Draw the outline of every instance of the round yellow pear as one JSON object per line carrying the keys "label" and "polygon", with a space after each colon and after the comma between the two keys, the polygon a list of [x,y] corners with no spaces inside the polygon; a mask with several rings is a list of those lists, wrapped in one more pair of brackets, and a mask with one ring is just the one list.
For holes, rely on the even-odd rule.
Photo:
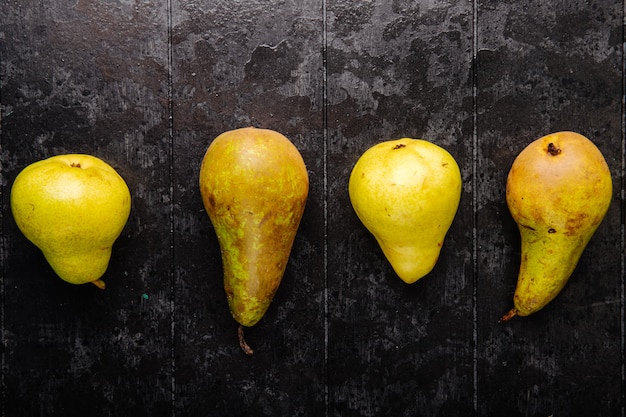
{"label": "round yellow pear", "polygon": [[374,235],[384,254],[399,277],[408,284],[415,282],[432,271],[439,257],[445,236],[451,225],[459,205],[462,186],[462,179],[458,165],[450,153],[433,143],[419,139],[403,138],[378,143],[362,154],[352,170],[349,182],[349,196],[356,214],[367,229]]}
{"label": "round yellow pear", "polygon": [[21,232],[42,251],[47,261],[59,277],[72,284],[92,283],[101,288],[105,286],[101,278],[108,266],[114,241],[119,237],[129,217],[131,206],[131,196],[127,185],[121,176],[107,163],[96,157],[84,154],[65,154],[38,161],[24,168],[17,176],[11,190],[10,203],[13,216]]}

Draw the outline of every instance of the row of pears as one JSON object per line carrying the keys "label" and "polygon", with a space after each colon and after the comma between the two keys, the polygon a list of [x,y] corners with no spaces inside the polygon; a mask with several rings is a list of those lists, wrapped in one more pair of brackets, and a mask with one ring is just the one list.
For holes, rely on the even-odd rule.
{"label": "row of pears", "polygon": [[[309,190],[309,178],[302,156],[290,140],[276,131],[249,127],[224,132],[212,141],[201,161],[199,187],[203,203],[218,240],[222,259],[224,288],[231,314],[238,323],[240,347],[248,354],[254,353],[244,339],[243,328],[255,325],[265,314],[281,282],[305,207]],[[557,132],[538,139],[527,146],[514,161],[506,181],[506,202],[521,234],[521,260],[513,307],[500,321],[531,314],[546,306],[562,289],[572,274],[587,244],[606,214],[612,198],[611,174],[603,155],[590,140],[575,132]],[[376,240],[398,277],[409,285],[430,273],[436,264],[446,235],[458,210],[462,188],[461,172],[453,156],[443,148],[425,140],[404,138],[379,142],[364,152],[352,168],[347,191],[356,215]],[[131,197],[125,181],[109,164],[91,155],[70,154],[56,156],[30,164],[18,174],[11,189],[11,209],[17,225],[24,235],[42,251],[47,261],[60,278],[74,284],[93,283],[104,289],[102,277],[109,263],[113,244],[122,232],[130,213]]]}

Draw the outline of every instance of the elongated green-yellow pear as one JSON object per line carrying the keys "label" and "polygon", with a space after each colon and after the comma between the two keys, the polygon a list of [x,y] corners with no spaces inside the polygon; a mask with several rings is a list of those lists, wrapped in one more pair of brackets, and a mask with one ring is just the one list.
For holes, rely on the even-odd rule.
{"label": "elongated green-yellow pear", "polygon": [[[242,326],[253,326],[262,318],[269,306],[282,280],[307,199],[309,183],[307,170],[301,155],[295,146],[283,135],[272,130],[253,128],[243,128],[222,133],[209,146],[204,156],[200,170],[199,185],[205,209],[214,227],[221,250],[224,274],[224,287],[232,316]],[[249,353],[248,347],[241,346]]]}
{"label": "elongated green-yellow pear", "polygon": [[413,283],[431,272],[437,262],[446,235],[452,223],[459,205],[462,185],[460,170],[454,158],[444,149],[430,142],[419,139],[403,138],[378,143],[363,153],[354,166],[349,179],[349,196],[356,214],[368,230],[374,235],[384,254],[399,277],[406,283]]}
{"label": "elongated green-yellow pear", "polygon": [[518,226],[521,237],[521,263],[514,298],[514,307],[500,319],[504,322],[515,316],[527,316],[542,309],[560,293],[572,274],[585,248],[606,214],[612,198],[612,183],[610,171],[601,152],[589,139],[577,133],[565,131],[551,134],[538,139],[528,145],[516,158],[509,173],[506,186],[506,200],[511,214]]}
{"label": "elongated green-yellow pear", "polygon": [[26,237],[42,251],[47,261],[59,277],[72,284],[92,283],[104,289],[104,282],[100,279],[108,267],[114,242],[120,235],[129,217],[131,206],[131,196],[125,181],[109,164],[94,156],[82,154],[67,154],[54,156],[34,163],[23,169],[16,178],[12,187],[10,200],[12,213],[18,227]]}

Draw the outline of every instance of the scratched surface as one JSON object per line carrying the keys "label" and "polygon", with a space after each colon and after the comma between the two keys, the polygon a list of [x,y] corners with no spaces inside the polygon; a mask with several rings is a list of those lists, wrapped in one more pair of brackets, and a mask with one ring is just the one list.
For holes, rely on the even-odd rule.
{"label": "scratched surface", "polygon": [[[538,416],[625,416],[624,230],[625,160],[623,91],[624,4],[616,1],[384,1],[306,0],[302,1],[140,0],[5,0],[0,7],[0,159],[2,171],[1,309],[2,363],[0,416]],[[281,287],[265,317],[245,334],[256,353],[247,358],[237,346],[237,328],[225,300],[218,243],[201,201],[197,181],[201,159],[212,140],[223,131],[246,126],[268,127],[288,136],[303,154],[311,182],[308,202]],[[576,130],[593,140],[605,155],[613,176],[615,199],[564,291],[540,313],[498,325],[498,319],[511,308],[520,256],[519,234],[503,199],[506,176],[515,156],[532,140],[556,130]],[[73,286],[57,279],[39,251],[19,233],[9,209],[9,192],[15,176],[26,165],[54,154],[85,152],[104,158],[126,179],[133,197],[132,214],[114,249],[103,292],[92,286]],[[350,207],[347,191],[350,170],[363,151],[382,140],[402,137],[424,138],[447,148],[462,168],[463,188],[460,207],[433,272],[413,285],[402,284]]]}

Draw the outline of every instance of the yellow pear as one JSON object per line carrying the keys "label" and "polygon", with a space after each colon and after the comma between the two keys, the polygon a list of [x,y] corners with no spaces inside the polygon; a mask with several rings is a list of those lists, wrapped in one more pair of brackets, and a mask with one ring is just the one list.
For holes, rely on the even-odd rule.
{"label": "yellow pear", "polygon": [[521,263],[514,298],[514,306],[500,321],[505,321],[517,315],[527,316],[541,309],[557,296],[572,274],[586,246],[607,212],[612,198],[612,185],[611,174],[603,155],[592,142],[580,134],[566,131],[547,135],[529,144],[516,158],[509,173],[506,186],[506,200],[511,214],[518,226],[521,237]]}
{"label": "yellow pear", "polygon": [[406,283],[413,283],[432,271],[438,259],[445,236],[453,220],[459,205],[462,183],[460,171],[455,159],[444,149],[430,142],[419,139],[403,138],[378,143],[363,153],[354,166],[349,179],[349,197],[359,219],[374,236],[397,275]]}
{"label": "yellow pear", "polygon": [[224,274],[224,286],[230,310],[234,319],[240,324],[239,333],[241,346],[248,355],[252,353],[242,337],[242,326],[253,326],[264,316],[282,280],[307,199],[309,183],[307,170],[301,155],[293,144],[283,135],[275,131],[250,127],[224,132],[216,138],[207,149],[200,168],[199,185],[204,206],[216,232],[221,251]]}
{"label": "yellow pear", "polygon": [[47,261],[59,277],[72,284],[92,283],[104,289],[104,282],[100,279],[108,267],[114,242],[120,234],[128,219],[131,206],[130,192],[122,177],[107,163],[94,156],[82,154],[67,154],[55,156],[30,164],[17,175],[11,190],[10,202],[12,213],[17,225],[24,235],[42,251]]}

